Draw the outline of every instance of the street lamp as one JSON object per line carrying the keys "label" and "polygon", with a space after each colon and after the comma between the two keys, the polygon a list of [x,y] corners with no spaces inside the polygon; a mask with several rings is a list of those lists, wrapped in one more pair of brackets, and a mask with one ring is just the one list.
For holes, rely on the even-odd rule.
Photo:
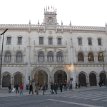
{"label": "street lamp", "polygon": [[3,51],[4,39],[4,35],[7,31],[9,29],[5,29],[3,32],[3,33],[0,34],[1,35],[3,35],[2,40],[1,44],[2,42],[1,46],[2,45],[1,49],[1,53],[0,62],[0,89],[1,87],[1,79],[2,67],[2,59]]}

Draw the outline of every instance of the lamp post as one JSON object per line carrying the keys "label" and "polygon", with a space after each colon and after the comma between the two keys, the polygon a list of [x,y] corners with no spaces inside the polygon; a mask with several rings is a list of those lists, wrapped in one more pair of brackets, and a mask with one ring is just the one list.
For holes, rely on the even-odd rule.
{"label": "lamp post", "polygon": [[1,51],[0,64],[0,89],[1,87],[1,79],[2,67],[2,62],[3,50],[4,41],[4,35],[7,31],[9,29],[6,29],[3,31],[4,32],[0,34],[1,35],[3,36],[2,39],[2,40],[1,44],[2,42],[1,46],[2,44]]}

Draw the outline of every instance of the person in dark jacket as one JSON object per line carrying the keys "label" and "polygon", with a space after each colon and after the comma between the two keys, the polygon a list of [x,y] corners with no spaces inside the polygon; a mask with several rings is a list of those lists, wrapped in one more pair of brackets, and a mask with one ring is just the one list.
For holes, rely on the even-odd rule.
{"label": "person in dark jacket", "polygon": [[8,90],[10,94],[12,89],[11,88],[11,84],[9,84],[8,89]]}
{"label": "person in dark jacket", "polygon": [[62,93],[63,84],[61,82],[60,86],[60,90]]}
{"label": "person in dark jacket", "polygon": [[57,95],[57,91],[58,87],[57,83],[54,83],[54,91]]}
{"label": "person in dark jacket", "polygon": [[19,85],[17,83],[15,86],[16,94],[19,93]]}
{"label": "person in dark jacket", "polygon": [[51,94],[54,94],[53,89],[54,91],[54,85],[55,84],[51,83]]}
{"label": "person in dark jacket", "polygon": [[33,95],[33,88],[32,84],[30,84],[29,89],[29,94],[32,92]]}
{"label": "person in dark jacket", "polygon": [[42,87],[43,93],[44,96],[46,90],[46,86],[45,83]]}

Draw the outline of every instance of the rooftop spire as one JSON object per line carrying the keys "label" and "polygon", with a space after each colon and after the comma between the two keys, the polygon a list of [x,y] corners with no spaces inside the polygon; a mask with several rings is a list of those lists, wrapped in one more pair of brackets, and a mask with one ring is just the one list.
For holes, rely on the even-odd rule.
{"label": "rooftop spire", "polygon": [[71,26],[72,25],[71,22],[71,20],[69,25]]}
{"label": "rooftop spire", "polygon": [[45,9],[44,7],[44,12],[56,12],[56,8],[55,10],[54,7],[50,6],[51,7],[48,6],[47,5]]}
{"label": "rooftop spire", "polygon": [[28,29],[30,33],[31,31],[31,21],[29,19],[29,29]]}
{"label": "rooftop spire", "polygon": [[38,26],[40,24],[38,19]]}
{"label": "rooftop spire", "polygon": [[29,25],[31,25],[31,20],[29,20]]}
{"label": "rooftop spire", "polygon": [[63,25],[63,22],[61,20],[61,25]]}

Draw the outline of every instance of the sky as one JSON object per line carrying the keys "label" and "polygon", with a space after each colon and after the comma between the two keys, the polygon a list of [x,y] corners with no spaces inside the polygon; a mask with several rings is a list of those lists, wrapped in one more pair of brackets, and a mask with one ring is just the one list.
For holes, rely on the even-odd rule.
{"label": "sky", "polygon": [[44,14],[44,8],[49,7],[47,6],[54,7],[57,11],[57,20],[60,25],[62,21],[63,23],[63,25],[69,25],[71,20],[72,25],[79,26],[105,26],[105,23],[107,23],[107,0],[0,0],[0,24],[28,24],[30,19],[32,25],[33,24],[37,24],[39,19],[40,24],[41,23],[43,22]]}

